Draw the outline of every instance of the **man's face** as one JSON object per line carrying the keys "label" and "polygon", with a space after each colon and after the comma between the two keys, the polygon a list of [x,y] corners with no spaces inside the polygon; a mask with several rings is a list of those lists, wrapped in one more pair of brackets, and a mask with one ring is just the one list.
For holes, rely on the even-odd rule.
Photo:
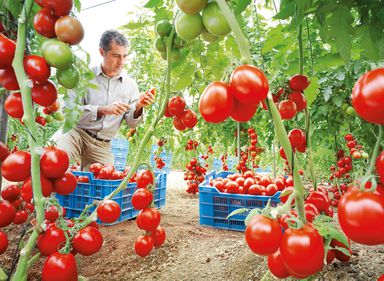
{"label": "man's face", "polygon": [[106,52],[101,48],[99,50],[103,58],[103,69],[105,73],[109,76],[116,76],[120,74],[124,67],[126,59],[127,59],[128,55],[128,48],[124,46],[119,45],[114,41],[113,40],[110,44],[110,50]]}

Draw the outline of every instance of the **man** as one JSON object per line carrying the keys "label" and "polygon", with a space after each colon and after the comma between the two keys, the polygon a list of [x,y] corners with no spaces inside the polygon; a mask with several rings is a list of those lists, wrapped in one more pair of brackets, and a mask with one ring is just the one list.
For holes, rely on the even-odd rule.
{"label": "man", "polygon": [[124,71],[124,67],[128,54],[128,43],[126,38],[122,34],[115,30],[107,30],[102,35],[100,40],[99,49],[101,55],[103,59],[102,64],[92,69],[96,77],[90,83],[98,85],[97,89],[89,88],[83,100],[83,104],[81,107],[83,113],[76,127],[65,134],[55,138],[57,143],[57,147],[64,150],[68,153],[70,159],[81,158],[81,170],[89,170],[89,166],[96,162],[104,164],[109,163],[113,163],[110,140],[115,137],[123,121],[127,123],[129,127],[133,128],[139,125],[142,120],[143,108],[153,103],[155,97],[150,92],[140,96],[138,87],[135,81]]}

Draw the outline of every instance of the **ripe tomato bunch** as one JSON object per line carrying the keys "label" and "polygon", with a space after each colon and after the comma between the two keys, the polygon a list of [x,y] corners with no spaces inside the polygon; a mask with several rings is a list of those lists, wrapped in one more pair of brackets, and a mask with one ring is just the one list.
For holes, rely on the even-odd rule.
{"label": "ripe tomato bunch", "polygon": [[188,151],[196,150],[199,144],[196,140],[195,140],[189,139],[191,140],[188,140],[186,147],[185,145],[185,150]]}
{"label": "ripe tomato bunch", "polygon": [[[260,155],[264,150],[263,148],[259,147],[256,146],[258,142],[258,138],[257,133],[256,133],[254,128],[250,127],[247,131],[249,140],[249,146],[246,147],[244,151],[240,150],[241,159],[236,167],[236,170],[243,173],[249,169],[247,165],[248,164],[252,165],[253,168],[259,168],[258,164],[260,160]],[[235,150],[235,154],[237,157],[237,150]],[[229,168],[223,166],[223,168]],[[249,161],[250,163],[247,162]]]}
{"label": "ripe tomato bunch", "polygon": [[[94,163],[89,167],[89,171],[93,173],[95,178],[97,179],[112,180],[122,180],[128,173],[130,169],[131,168],[127,167],[122,171],[116,170],[114,166],[112,164],[108,163],[103,165],[104,164],[98,163]],[[131,177],[130,182],[134,182],[135,180],[135,174]]]}
{"label": "ripe tomato bunch", "polygon": [[190,129],[194,128],[197,123],[198,119],[197,118],[197,114],[191,109],[185,109],[186,103],[183,97],[179,96],[175,96],[171,98],[170,98],[164,114],[165,117],[173,117],[173,124],[174,126],[177,130],[182,131],[186,129],[186,128],[190,128]]}
{"label": "ripe tomato bunch", "polygon": [[224,121],[229,117],[238,122],[246,122],[250,120],[257,110],[259,103],[266,99],[269,88],[268,82],[264,73],[259,69],[251,65],[241,65],[232,72],[229,83],[218,81],[213,82],[204,89],[199,101],[199,110],[203,118],[210,123],[219,123]]}
{"label": "ripe tomato bunch", "polygon": [[146,230],[145,234],[138,237],[135,243],[134,248],[137,255],[144,257],[150,254],[154,247],[157,248],[161,246],[165,242],[166,236],[164,228],[160,224],[161,216],[159,211],[154,207],[153,200],[154,180],[152,172],[149,170],[141,171],[137,176],[137,188],[132,197],[132,204],[135,209],[140,211],[136,219],[136,223],[139,229]]}
{"label": "ripe tomato bunch", "polygon": [[300,229],[288,228],[283,232],[280,223],[276,220],[257,213],[246,227],[245,236],[246,242],[251,250],[255,253],[259,255],[267,256],[269,269],[273,275],[279,278],[286,278],[290,276],[302,279],[319,272],[323,268],[325,253],[323,239],[313,226],[305,225]]}
{"label": "ripe tomato bunch", "polygon": [[[188,164],[186,166],[186,170],[184,173],[184,180],[188,182],[187,183],[188,187],[186,191],[191,194],[196,194],[198,191],[198,185],[204,181],[207,170],[206,169],[196,158],[192,158]],[[205,159],[207,157],[201,156]],[[208,155],[206,155],[207,156],[208,159]]]}
{"label": "ripe tomato bunch", "polygon": [[258,174],[250,170],[248,170],[242,174],[238,173],[228,175],[227,178],[218,178],[211,180],[209,184],[213,187],[217,188],[218,191],[226,193],[239,194],[259,195],[268,196],[273,196],[276,192],[281,191],[289,184],[291,184],[291,181],[287,181],[283,176],[278,176],[274,180],[268,175]]}
{"label": "ripe tomato bunch", "polygon": [[276,103],[282,119],[285,120],[290,120],[294,118],[298,112],[305,110],[307,106],[307,102],[303,92],[309,85],[310,83],[308,79],[305,75],[297,74],[289,79],[288,83],[275,94],[273,95],[273,99],[275,103]]}

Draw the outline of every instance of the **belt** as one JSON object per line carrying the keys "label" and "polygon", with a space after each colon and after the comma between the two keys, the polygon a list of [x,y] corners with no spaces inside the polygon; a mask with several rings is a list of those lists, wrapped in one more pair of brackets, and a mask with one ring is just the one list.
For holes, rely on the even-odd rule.
{"label": "belt", "polygon": [[97,140],[102,142],[109,143],[110,141],[111,140],[102,139],[96,136],[98,135],[94,134],[91,132],[85,129],[82,129],[83,131],[93,138]]}

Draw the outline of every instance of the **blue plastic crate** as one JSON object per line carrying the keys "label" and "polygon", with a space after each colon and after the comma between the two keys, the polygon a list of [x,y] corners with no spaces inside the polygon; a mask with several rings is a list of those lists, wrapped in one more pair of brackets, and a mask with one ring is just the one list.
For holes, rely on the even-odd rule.
{"label": "blue plastic crate", "polygon": [[114,166],[118,168],[119,169],[126,166],[128,152],[129,150],[129,143],[127,139],[112,139],[111,142],[111,151],[114,158]]}
{"label": "blue plastic crate", "polygon": [[129,147],[129,143],[127,139],[124,139],[116,138],[111,140],[111,144],[112,150],[115,149],[122,149],[128,151]]}
{"label": "blue plastic crate", "polygon": [[[68,195],[64,195],[55,194],[61,206],[67,209],[67,217],[78,217],[86,205],[90,205],[94,200],[103,200],[104,197],[108,195],[119,186],[122,180],[108,180],[94,179],[92,172],[80,172],[74,171],[73,174],[77,176],[85,176],[89,178],[89,183],[78,183],[75,192]],[[118,194],[112,199],[117,202],[121,208],[122,213],[119,219],[114,224],[136,217],[139,211],[133,209],[131,201],[133,193],[137,190],[136,183],[128,183],[127,188],[118,193]],[[155,172],[156,180],[156,187],[154,191],[154,203],[157,208],[165,207],[166,201],[166,186],[167,174],[163,172]],[[90,211],[95,210],[92,207]],[[97,223],[101,223],[99,219]]]}
{"label": "blue plastic crate", "polygon": [[[154,153],[158,150],[158,146],[156,145],[152,145],[151,150],[150,159],[150,163],[153,167],[155,171],[162,171],[168,173],[171,171],[172,165],[172,154],[173,153],[164,151],[159,154],[161,155],[157,155]],[[162,169],[158,169],[156,166],[156,163],[154,159],[155,156],[159,156],[165,164],[165,165]]]}
{"label": "blue plastic crate", "polygon": [[265,207],[269,199],[271,206],[276,206],[280,201],[280,192],[278,192],[273,196],[260,196],[237,194],[233,194],[223,193],[217,190],[216,188],[209,185],[209,180],[219,177],[226,178],[229,174],[233,174],[233,172],[218,172],[212,171],[206,176],[206,180],[201,184],[199,186],[199,210],[200,224],[202,225],[231,230],[244,231],[245,227],[244,221],[248,213],[238,214],[227,219],[227,216],[234,211],[241,208],[249,208],[247,209],[261,208]]}

